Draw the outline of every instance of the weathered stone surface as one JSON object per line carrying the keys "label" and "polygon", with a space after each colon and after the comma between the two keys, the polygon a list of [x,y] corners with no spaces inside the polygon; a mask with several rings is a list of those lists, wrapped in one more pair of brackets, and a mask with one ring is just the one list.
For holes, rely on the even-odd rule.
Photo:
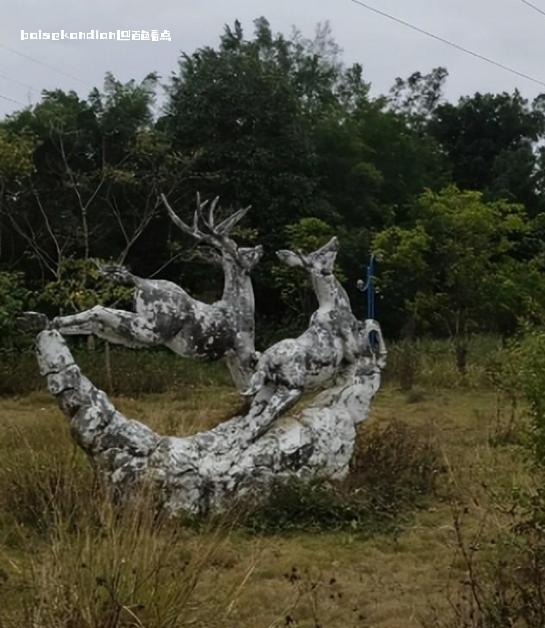
{"label": "weathered stone surface", "polygon": [[57,331],[44,331],[38,336],[37,345],[41,371],[47,376],[48,384],[70,422],[71,431],[77,443],[93,460],[96,468],[105,478],[124,492],[143,479],[153,482],[166,508],[173,513],[184,511],[199,513],[221,509],[235,498],[253,493],[262,494],[273,481],[291,478],[309,479],[314,477],[341,478],[347,473],[354,446],[357,424],[366,418],[371,400],[380,385],[381,361],[370,352],[348,367],[334,387],[321,393],[301,412],[291,417],[279,417],[279,407],[269,403],[276,391],[269,385],[262,388],[247,415],[233,418],[214,429],[185,438],[160,436],[141,423],[127,418],[117,411],[105,395],[83,376],[73,360],[64,339]]}
{"label": "weathered stone surface", "polygon": [[[69,420],[74,439],[93,461],[96,468],[107,480],[124,491],[145,479],[153,484],[166,508],[172,512],[186,511],[198,513],[221,509],[232,500],[252,493],[264,495],[273,482],[294,478],[305,480],[317,477],[340,479],[347,473],[354,446],[357,425],[367,417],[370,403],[379,386],[386,350],[378,323],[371,320],[360,323],[352,313],[348,297],[332,272],[339,243],[335,238],[309,256],[284,250],[277,254],[284,263],[305,268],[309,272],[319,305],[310,320],[308,329],[297,338],[281,340],[262,354],[250,379],[253,352],[253,296],[247,275],[241,275],[230,256],[225,275],[232,277],[228,294],[238,294],[240,299],[230,305],[226,299],[212,307],[189,300],[184,290],[168,282],[142,280],[121,269],[114,270],[137,287],[136,314],[97,308],[55,321],[61,333],[93,333],[134,346],[162,343],[185,355],[219,355],[229,345],[241,375],[239,383],[249,383],[244,393],[253,398],[247,415],[232,418],[213,429],[184,438],[160,436],[141,423],[121,415],[102,392],[81,374],[60,332],[53,329],[41,332],[36,342],[40,370]],[[284,414],[305,392],[328,383],[330,387],[316,396],[306,408],[291,417]],[[243,215],[239,212],[216,227],[215,238]],[[247,270],[261,256],[260,250],[248,250]],[[190,229],[173,214],[173,220],[185,230]],[[228,239],[225,249],[231,257],[233,244]],[[213,226],[213,203],[207,224]],[[241,319],[234,320],[236,309],[243,312]],[[193,230],[203,209],[200,204]]]}
{"label": "weathered stone surface", "polygon": [[306,390],[318,387],[332,379],[344,370],[348,364],[357,363],[370,349],[370,333],[374,330],[378,340],[377,355],[385,358],[386,351],[378,323],[368,320],[363,326],[353,315],[347,293],[332,273],[338,249],[338,241],[335,237],[319,249],[307,256],[299,252],[279,251],[277,256],[289,266],[305,268],[309,273],[319,306],[312,316],[307,330],[297,338],[281,340],[265,351],[260,357],[248,389],[244,394],[251,396],[257,394],[264,386],[271,385],[275,391],[268,402],[278,406],[279,413],[295,403]]}
{"label": "weathered stone surface", "polygon": [[[181,286],[169,281],[144,279],[131,274],[127,269],[117,266],[104,268],[103,272],[116,281],[134,287],[134,312],[120,310],[98,306],[74,315],[57,317],[47,327],[57,329],[64,335],[84,335],[93,334],[110,342],[134,348],[164,345],[179,355],[214,360],[225,356],[235,384],[241,390],[247,387],[256,358],[254,341],[255,329],[254,316],[255,304],[250,272],[263,256],[262,246],[250,248],[239,247],[229,235],[231,230],[246,214],[250,207],[239,210],[219,224],[215,225],[214,214],[218,199],[211,204],[208,217],[203,216],[206,203],[198,202],[193,226],[189,227],[179,218],[163,195],[163,200],[174,223],[198,241],[211,247],[207,257],[221,265],[225,279],[222,298],[211,305],[192,298]],[[198,223],[203,222],[202,231]]]}

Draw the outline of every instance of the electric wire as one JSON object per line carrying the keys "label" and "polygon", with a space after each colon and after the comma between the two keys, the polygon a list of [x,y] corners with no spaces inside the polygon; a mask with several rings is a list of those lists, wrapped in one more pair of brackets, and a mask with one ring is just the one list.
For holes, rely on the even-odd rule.
{"label": "electric wire", "polygon": [[457,50],[486,62],[492,65],[532,82],[545,87],[545,81],[536,78],[493,59],[471,50],[461,45],[433,33],[411,23],[365,3],[360,0],[349,0],[352,2],[368,10],[413,30],[445,44]]}
{"label": "electric wire", "polygon": [[22,105],[24,107],[28,106],[26,105],[20,101],[0,94],[0,99],[16,104]]}
{"label": "electric wire", "polygon": [[520,0],[522,3],[528,6],[537,12],[545,16],[545,11],[527,0]]}
{"label": "electric wire", "polygon": [[74,75],[41,60],[21,52],[6,45],[0,42],[0,47],[4,48],[12,53],[49,69],[67,77],[77,81],[85,85],[90,86],[90,83]]}
{"label": "electric wire", "polygon": [[5,80],[10,81],[18,85],[26,88],[34,92],[38,93],[42,90],[39,90],[31,85],[28,84],[0,73],[0,79],[4,79]]}

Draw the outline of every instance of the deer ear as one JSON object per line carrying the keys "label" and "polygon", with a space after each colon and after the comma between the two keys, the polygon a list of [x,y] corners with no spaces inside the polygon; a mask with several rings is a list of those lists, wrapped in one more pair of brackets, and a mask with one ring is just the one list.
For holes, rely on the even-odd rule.
{"label": "deer ear", "polygon": [[332,253],[337,253],[339,249],[339,242],[337,236],[333,236],[327,243],[320,248],[317,252]]}
{"label": "deer ear", "polygon": [[275,253],[280,260],[280,261],[289,266],[294,267],[303,267],[303,262],[301,256],[289,250],[280,250]]}

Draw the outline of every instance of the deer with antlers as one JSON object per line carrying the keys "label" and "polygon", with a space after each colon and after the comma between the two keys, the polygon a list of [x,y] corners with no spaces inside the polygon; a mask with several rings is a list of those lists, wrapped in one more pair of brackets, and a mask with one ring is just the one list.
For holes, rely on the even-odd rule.
{"label": "deer with antlers", "polygon": [[171,207],[164,193],[161,198],[174,224],[185,233],[210,247],[212,260],[221,264],[224,274],[224,290],[220,301],[210,304],[196,300],[178,285],[170,281],[145,279],[135,276],[124,267],[114,266],[102,268],[103,272],[113,280],[135,288],[134,312],[109,308],[98,305],[86,311],[73,315],[56,317],[49,325],[49,329],[56,329],[63,335],[93,334],[111,342],[135,348],[163,345],[182,356],[203,358],[213,360],[225,357],[235,384],[241,390],[247,387],[256,360],[254,338],[254,296],[250,273],[261,258],[263,251],[261,246],[250,248],[239,247],[229,234],[251,207],[240,209],[219,223],[214,222],[219,198],[214,199],[205,215],[208,202],[201,202],[198,195],[192,227],[185,223]]}

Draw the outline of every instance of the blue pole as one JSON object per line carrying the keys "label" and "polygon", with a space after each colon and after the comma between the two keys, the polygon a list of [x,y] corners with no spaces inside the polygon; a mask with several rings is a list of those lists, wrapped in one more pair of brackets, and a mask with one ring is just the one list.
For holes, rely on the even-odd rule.
{"label": "blue pole", "polygon": [[367,319],[375,319],[375,302],[374,279],[374,257],[375,256],[371,255],[369,261],[367,269]]}
{"label": "blue pole", "polygon": [[357,286],[359,290],[367,295],[366,301],[367,307],[362,314],[368,319],[375,319],[375,294],[374,283],[375,263],[375,259],[372,254],[367,265],[363,267],[363,274],[366,279],[358,279]]}

